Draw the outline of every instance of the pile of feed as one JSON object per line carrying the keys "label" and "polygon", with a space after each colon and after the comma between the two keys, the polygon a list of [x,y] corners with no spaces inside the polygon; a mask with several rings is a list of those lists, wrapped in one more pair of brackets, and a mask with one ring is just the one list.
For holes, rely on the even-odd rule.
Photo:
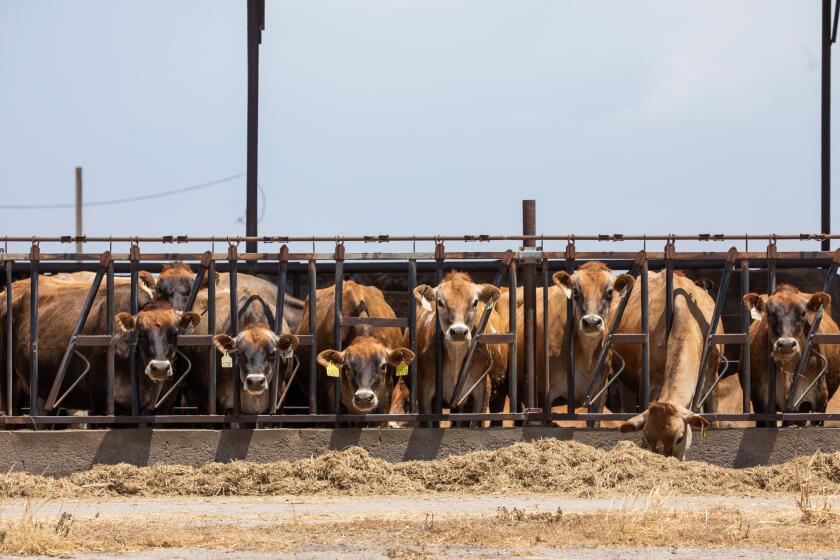
{"label": "pile of feed", "polygon": [[804,480],[813,494],[831,495],[840,493],[840,453],[814,455],[779,465],[738,469],[724,468],[701,462],[682,462],[650,453],[629,442],[621,442],[611,451],[602,451],[579,443],[547,439],[534,442],[516,444],[499,450],[478,452],[436,460],[392,463],[373,457],[359,447],[298,461],[261,464],[248,462],[211,463],[199,468],[180,466],[135,467],[130,465],[96,466],[90,470],[59,478],[10,472],[0,476],[0,497],[69,497],[134,495],[138,496],[293,495],[321,494],[362,495],[453,493],[485,494],[527,492],[553,493],[576,497],[635,495],[659,488],[673,495],[764,496],[798,493]]}

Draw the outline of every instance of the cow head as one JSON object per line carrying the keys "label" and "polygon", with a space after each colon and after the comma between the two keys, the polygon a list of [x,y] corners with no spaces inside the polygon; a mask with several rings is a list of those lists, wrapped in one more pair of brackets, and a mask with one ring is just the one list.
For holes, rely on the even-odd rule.
{"label": "cow head", "polygon": [[[744,303],[751,311],[753,317],[766,323],[771,355],[776,365],[784,371],[785,401],[789,401],[793,385],[793,377],[797,369],[800,356],[816,313],[822,306],[827,313],[831,300],[830,295],[824,292],[809,294],[803,293],[793,286],[783,284],[778,286],[775,292],[769,296],[750,293],[744,296]],[[815,410],[824,410],[827,396],[818,383],[807,395],[796,395],[796,400],[801,400],[797,411],[808,412]],[[797,384],[798,391],[804,391],[811,383],[817,371],[810,372],[806,371],[806,377],[812,377]]]}
{"label": "cow head", "polygon": [[[116,315],[117,333],[124,335],[136,330],[138,343],[138,351],[146,376],[152,381],[156,383],[165,381],[173,376],[173,364],[177,347],[178,334],[185,334],[200,321],[199,315],[192,312],[183,313],[176,311],[168,301],[157,300],[147,304],[136,316],[126,312],[122,312]],[[127,357],[130,350],[128,336],[118,337],[116,352],[122,357]]]}
{"label": "cow head", "polygon": [[488,304],[497,300],[501,294],[499,289],[489,284],[474,284],[468,274],[460,272],[450,272],[436,288],[425,285],[417,286],[414,291],[415,297],[419,302],[435,302],[439,322],[446,341],[455,344],[468,344],[471,340],[475,326],[480,318],[479,309],[479,303]]}
{"label": "cow head", "polygon": [[299,340],[294,334],[286,333],[278,335],[270,328],[267,322],[260,322],[249,326],[241,330],[235,339],[227,334],[218,334],[213,337],[214,344],[220,353],[236,354],[240,380],[245,391],[252,396],[259,396],[268,390],[274,374],[274,364],[278,357],[294,351],[299,346]]}
{"label": "cow head", "polygon": [[[580,267],[572,276],[565,271],[557,271],[553,277],[554,283],[562,289],[568,298],[574,302],[574,315],[578,332],[587,337],[601,337],[605,334],[606,324],[615,293],[627,288],[631,290],[634,282],[633,276],[623,274],[615,278],[610,270],[605,264],[598,262],[589,262]],[[564,307],[560,312],[565,315],[566,311]]]}
{"label": "cow head", "polygon": [[661,455],[675,457],[683,461],[692,441],[692,427],[699,428],[709,427],[709,422],[698,415],[679,405],[673,403],[655,401],[650,403],[649,408],[644,412],[630,419],[621,425],[619,429],[623,433],[643,431],[643,446]]}
{"label": "cow head", "polygon": [[[187,265],[181,262],[165,263],[157,280],[155,287],[156,298],[169,301],[176,310],[181,311],[185,309],[197,274]],[[208,280],[206,273],[202,281],[201,287],[206,287]],[[219,279],[217,275],[214,281],[218,283]]]}
{"label": "cow head", "polygon": [[355,339],[345,351],[325,350],[318,354],[317,361],[324,368],[328,367],[331,363],[341,369],[342,401],[346,407],[356,413],[365,414],[377,409],[381,404],[386,404],[391,397],[391,377],[395,368],[404,361],[408,364],[414,361],[415,355],[409,349],[401,347],[391,349],[382,344],[377,338],[363,336]]}

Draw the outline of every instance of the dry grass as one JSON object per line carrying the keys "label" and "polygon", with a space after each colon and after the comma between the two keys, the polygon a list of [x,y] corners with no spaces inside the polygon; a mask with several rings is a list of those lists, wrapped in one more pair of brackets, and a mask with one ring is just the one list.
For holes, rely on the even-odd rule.
{"label": "dry grass", "polygon": [[0,497],[50,497],[231,495],[237,496],[282,495],[401,495],[435,493],[470,493],[549,492],[574,497],[642,495],[657,487],[672,495],[763,496],[800,493],[799,469],[807,469],[809,491],[821,495],[840,494],[840,453],[820,454],[779,465],[738,469],[724,468],[697,462],[683,463],[648,452],[629,442],[623,442],[607,453],[578,443],[547,439],[534,442],[517,444],[495,451],[479,452],[432,461],[413,461],[394,464],[372,457],[364,449],[354,448],[300,461],[260,464],[247,462],[211,463],[199,468],[180,466],[135,467],[128,465],[100,466],[62,478],[14,473],[0,475]]}

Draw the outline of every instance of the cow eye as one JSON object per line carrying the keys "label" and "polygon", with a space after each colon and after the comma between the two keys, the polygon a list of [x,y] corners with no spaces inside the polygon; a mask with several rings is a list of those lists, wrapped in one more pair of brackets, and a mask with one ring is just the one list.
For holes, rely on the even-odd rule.
{"label": "cow eye", "polygon": [[612,287],[611,287],[606,290],[606,292],[605,297],[609,299],[610,298],[612,298],[614,291]]}
{"label": "cow eye", "polygon": [[387,369],[387,363],[384,363],[380,365],[380,371],[385,372]]}
{"label": "cow eye", "polygon": [[442,299],[438,299],[437,301],[437,305],[441,307],[445,307],[445,305]]}
{"label": "cow eye", "polygon": [[474,308],[476,308],[478,303],[478,300],[477,299],[473,301],[472,306]]}
{"label": "cow eye", "polygon": [[276,351],[271,351],[268,355],[268,357],[270,360],[274,360],[276,357]]}
{"label": "cow eye", "polygon": [[676,440],[676,444],[678,445],[680,444],[684,441],[685,435],[683,432]]}
{"label": "cow eye", "polygon": [[806,315],[806,311],[804,310],[803,309],[800,313],[800,317],[804,318]]}

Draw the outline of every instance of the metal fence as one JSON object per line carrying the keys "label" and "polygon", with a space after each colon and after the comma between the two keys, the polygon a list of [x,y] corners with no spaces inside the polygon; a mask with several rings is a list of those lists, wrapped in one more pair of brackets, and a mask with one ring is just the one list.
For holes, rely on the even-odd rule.
{"label": "metal fence", "polygon": [[[504,421],[546,423],[556,420],[621,420],[636,413],[600,413],[603,391],[616,377],[608,378],[604,364],[611,344],[641,344],[643,361],[639,408],[645,409],[650,399],[650,323],[647,294],[649,269],[663,269],[666,275],[666,325],[670,328],[673,311],[673,277],[676,269],[716,269],[720,271],[715,310],[704,343],[701,372],[715,344],[736,345],[742,349],[738,371],[744,394],[742,414],[705,413],[708,420],[801,421],[840,420],[840,414],[763,412],[750,414],[749,311],[742,309],[740,331],[716,334],[729,284],[739,276],[741,297],[749,292],[749,270],[764,270],[772,293],[778,268],[820,268],[825,275],[825,290],[830,292],[840,259],[840,254],[822,251],[777,251],[777,240],[824,241],[829,235],[693,235],[627,236],[617,235],[407,236],[214,238],[210,237],[6,238],[4,257],[6,287],[5,415],[0,421],[7,425],[92,424],[126,425],[259,423],[289,425],[350,425],[355,422],[403,421],[417,424],[445,421]],[[279,374],[273,377],[271,408],[265,415],[240,414],[240,383],[234,382],[234,414],[216,413],[216,363],[212,339],[215,327],[215,283],[207,282],[209,335],[180,335],[178,346],[206,346],[210,355],[208,414],[140,415],[136,347],[131,351],[132,415],[114,415],[114,276],[129,274],[131,281],[131,314],[138,312],[138,276],[141,270],[157,272],[166,261],[191,263],[197,274],[187,307],[194,303],[204,277],[214,278],[216,271],[230,273],[232,334],[237,333],[237,272],[273,276],[277,286],[276,333],[281,328],[288,283],[305,278],[309,296],[309,333],[315,333],[317,277],[332,274],[335,282],[335,348],[341,349],[341,326],[363,323],[376,327],[407,328],[410,350],[417,353],[416,316],[413,293],[419,272],[433,272],[438,283],[450,269],[495,273],[494,284],[516,292],[518,276],[524,278],[524,371],[517,371],[516,298],[510,297],[510,325],[507,333],[482,333],[491,308],[486,309],[466,357],[468,363],[478,344],[509,344],[508,382],[509,412],[484,413],[444,412],[442,393],[442,333],[437,322],[434,413],[419,414],[417,362],[410,364],[407,384],[410,392],[406,414],[349,414],[341,412],[340,383],[336,384],[336,410],[319,410],[316,396],[319,384],[327,381],[318,376],[314,335],[301,336],[299,352],[309,353],[309,396],[307,409],[294,414],[280,406]],[[536,290],[543,290],[543,314],[548,317],[548,292],[552,270],[572,271],[589,261],[601,261],[615,271],[629,271],[640,284],[642,302],[640,333],[614,333],[631,293],[623,293],[585,401],[588,413],[553,413],[546,399],[548,381],[538,387],[534,366],[541,359],[548,372],[548,354],[537,355],[537,337],[543,337],[543,348],[548,348],[549,329],[536,330]],[[46,408],[55,410],[68,390],[61,392],[69,360],[84,346],[108,347],[106,386],[107,415],[82,417],[29,414],[12,399],[15,393],[12,280],[17,277],[31,277],[30,324],[29,411],[39,411],[38,378],[38,274],[81,271],[95,271],[94,280],[49,395],[45,396]],[[406,274],[409,313],[403,318],[341,318],[342,283],[346,273],[363,271]],[[93,336],[80,334],[102,281],[107,285],[107,331]],[[102,253],[41,253],[40,243],[77,243],[108,243],[110,248]],[[345,251],[345,243],[381,245],[399,242],[427,244],[432,252]],[[735,242],[744,245],[744,251],[676,251],[677,243],[682,242]],[[214,244],[210,251],[142,253],[143,243]],[[504,242],[518,247],[502,251],[446,251],[447,242]],[[643,243],[642,251],[577,251],[576,242],[620,244],[626,242]],[[840,335],[818,333],[819,318],[810,327],[803,355],[807,358],[814,344],[840,344]],[[238,246],[247,242],[280,245],[277,252],[239,253]],[[691,406],[696,410],[713,385],[704,385],[705,375],[700,375]],[[574,395],[574,352],[568,351],[567,395]],[[29,253],[8,252],[9,244],[31,243]],[[312,252],[290,252],[289,244],[312,243]],[[564,251],[544,251],[546,242],[566,243]],[[750,242],[769,243],[763,252],[747,251]],[[315,252],[315,243],[332,244],[333,252]],[[662,252],[646,251],[648,243],[665,243]],[[569,347],[573,345],[574,321],[567,321]],[[112,253],[113,243],[129,247],[129,253]],[[524,376],[524,395],[518,395],[518,376]],[[226,246],[226,253],[215,252],[215,245]],[[566,313],[574,313],[571,299]]]}

